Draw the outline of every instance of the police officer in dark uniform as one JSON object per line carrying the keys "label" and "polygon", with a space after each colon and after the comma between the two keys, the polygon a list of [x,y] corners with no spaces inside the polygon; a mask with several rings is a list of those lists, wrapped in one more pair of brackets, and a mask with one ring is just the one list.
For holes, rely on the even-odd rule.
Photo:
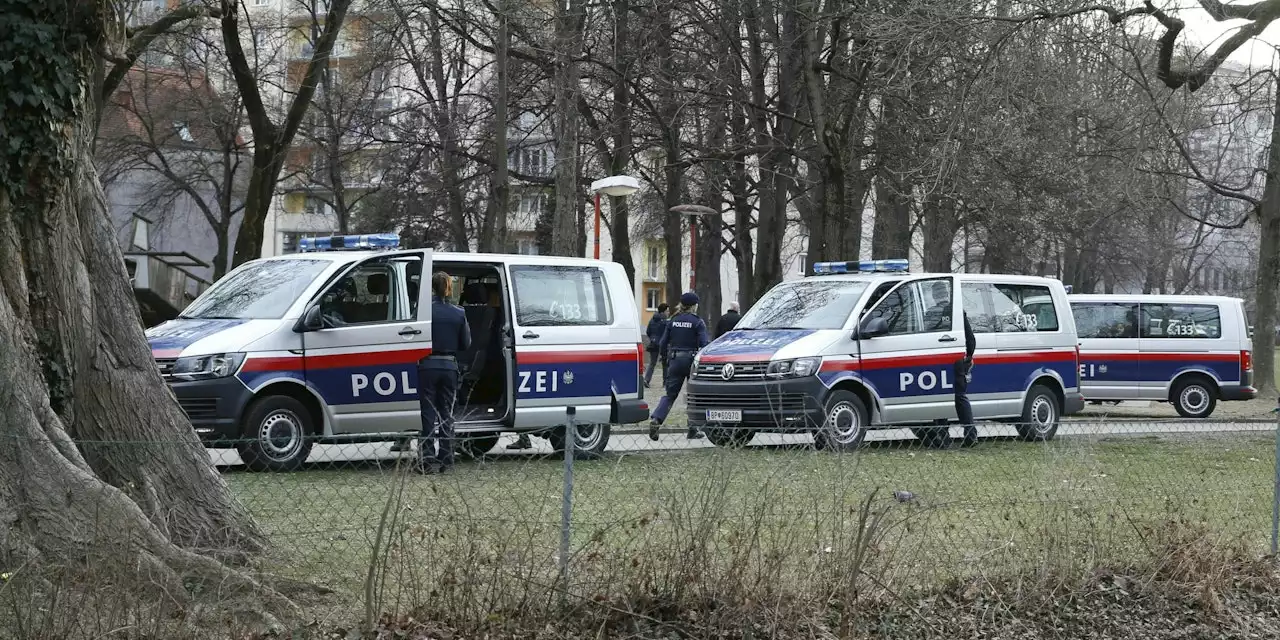
{"label": "police officer in dark uniform", "polygon": [[973,358],[976,347],[976,337],[969,321],[967,312],[963,316],[963,326],[965,337],[966,353],[965,357],[956,361],[954,367],[954,401],[957,417],[964,431],[963,445],[968,446],[976,445],[977,433],[970,402],[967,395],[967,387],[972,378]]}
{"label": "police officer in dark uniform", "polygon": [[422,423],[420,446],[420,469],[425,473],[441,473],[450,469],[454,461],[454,435],[453,412],[460,375],[456,355],[470,347],[471,335],[464,311],[448,301],[452,293],[452,279],[445,272],[436,272],[432,277],[432,352],[419,362],[419,394]]}
{"label": "police officer in dark uniform", "polygon": [[[680,392],[686,379],[690,375],[694,357],[698,351],[709,343],[706,324],[696,314],[699,297],[693,292],[685,292],[680,299],[680,304],[676,314],[672,316],[659,343],[659,351],[667,357],[664,375],[665,394],[652,414],[649,432],[650,439],[656,441],[660,427]],[[700,439],[704,435],[690,425],[687,435],[688,439]]]}

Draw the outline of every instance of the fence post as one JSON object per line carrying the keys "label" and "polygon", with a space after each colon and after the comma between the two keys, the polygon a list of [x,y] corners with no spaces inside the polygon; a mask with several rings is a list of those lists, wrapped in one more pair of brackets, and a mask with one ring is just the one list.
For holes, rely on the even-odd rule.
{"label": "fence post", "polygon": [[559,578],[562,584],[562,597],[567,594],[568,586],[568,571],[570,547],[572,504],[573,476],[576,441],[576,407],[570,406],[566,408],[566,418],[564,444],[564,472],[559,557]]}
{"label": "fence post", "polygon": [[1280,399],[1277,399],[1277,407],[1272,414],[1276,416],[1275,435],[1275,453],[1273,465],[1275,476],[1273,488],[1273,502],[1271,544],[1271,553],[1274,557],[1280,549]]}

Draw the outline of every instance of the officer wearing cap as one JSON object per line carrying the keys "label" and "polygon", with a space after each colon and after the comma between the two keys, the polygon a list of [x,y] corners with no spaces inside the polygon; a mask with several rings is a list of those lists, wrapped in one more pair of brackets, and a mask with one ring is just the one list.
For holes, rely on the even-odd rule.
{"label": "officer wearing cap", "polygon": [[[686,379],[691,373],[694,357],[698,351],[709,343],[706,324],[696,314],[699,299],[695,292],[686,292],[681,297],[676,314],[672,316],[659,343],[659,352],[666,355],[667,363],[664,374],[665,393],[652,415],[649,433],[650,440],[658,441],[658,430],[679,394]],[[690,439],[698,439],[704,436],[691,425],[686,436]]]}
{"label": "officer wearing cap", "polygon": [[453,412],[460,375],[456,355],[470,347],[471,335],[465,312],[449,301],[452,291],[452,280],[446,272],[436,272],[431,279],[432,293],[432,353],[419,362],[419,393],[422,427],[420,448],[420,470],[425,473],[441,473],[450,469],[454,462],[454,431]]}

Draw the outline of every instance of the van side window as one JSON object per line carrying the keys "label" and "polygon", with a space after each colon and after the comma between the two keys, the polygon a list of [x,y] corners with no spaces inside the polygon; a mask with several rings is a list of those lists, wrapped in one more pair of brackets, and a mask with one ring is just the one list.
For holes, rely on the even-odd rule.
{"label": "van side window", "polygon": [[1222,336],[1220,312],[1217,305],[1176,304],[1141,304],[1141,338],[1180,338],[1216,339]]}
{"label": "van side window", "polygon": [[1072,309],[1079,338],[1138,338],[1137,303],[1074,303]]}
{"label": "van side window", "polygon": [[962,310],[969,319],[972,330],[976,333],[993,333],[997,331],[996,318],[990,305],[992,285],[986,283],[961,283]]}
{"label": "van side window", "polygon": [[1050,290],[1047,286],[996,283],[990,289],[997,332],[1019,332],[1058,331],[1060,326],[1055,305]]}
{"label": "van side window", "polygon": [[948,278],[930,281],[909,283],[888,294],[871,312],[871,316],[884,318],[889,326],[888,335],[906,335],[927,332],[950,331],[952,326],[951,311],[951,282]]}
{"label": "van side window", "polygon": [[612,323],[612,310],[603,274],[599,268],[590,267],[514,266],[510,268],[514,292],[516,317],[520,326],[562,326],[607,325]]}
{"label": "van side window", "polygon": [[398,288],[405,284],[386,260],[376,260],[362,265],[336,282],[321,298],[321,312],[327,326],[332,327],[410,320],[412,316],[407,308],[400,308]]}

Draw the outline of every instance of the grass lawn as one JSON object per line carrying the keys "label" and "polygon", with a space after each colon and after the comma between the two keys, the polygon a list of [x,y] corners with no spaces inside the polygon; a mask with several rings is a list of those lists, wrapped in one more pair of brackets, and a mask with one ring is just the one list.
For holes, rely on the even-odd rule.
{"label": "grass lawn", "polygon": [[[600,599],[624,591],[725,587],[818,592],[856,573],[851,562],[893,584],[930,583],[951,577],[1042,568],[1072,572],[1149,555],[1175,520],[1265,551],[1270,525],[1274,441],[1269,434],[1217,434],[1160,437],[1065,438],[1043,445],[994,440],[971,449],[869,448],[846,456],[796,449],[699,450],[645,455],[615,455],[575,467],[571,583],[576,592]],[[387,499],[398,492],[382,544],[386,589],[379,601],[479,607],[477,611],[530,606],[556,579],[563,463],[556,458],[464,463],[454,474],[438,478],[401,475],[386,467],[322,468],[291,474],[230,473],[227,480],[275,542],[269,570],[318,581],[360,598]],[[870,507],[881,519],[868,541],[858,507],[872,491],[878,492]],[[898,503],[893,491],[910,491],[915,498]]]}

